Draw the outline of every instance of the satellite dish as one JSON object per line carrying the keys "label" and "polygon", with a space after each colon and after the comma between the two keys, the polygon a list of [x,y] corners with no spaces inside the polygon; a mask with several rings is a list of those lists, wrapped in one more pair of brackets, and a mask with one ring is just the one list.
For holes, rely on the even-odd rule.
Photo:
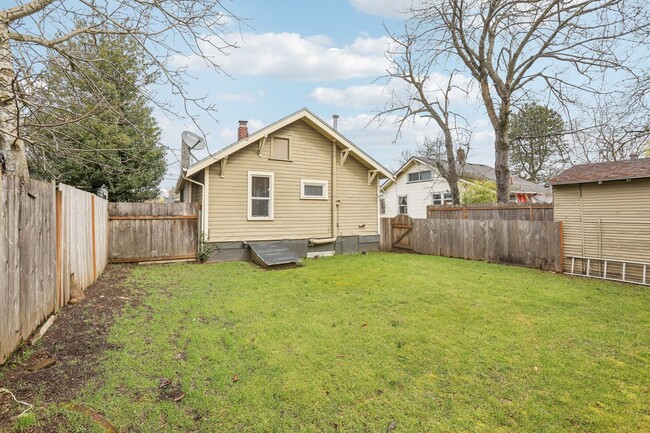
{"label": "satellite dish", "polygon": [[206,144],[204,139],[198,135],[192,132],[188,131],[184,131],[181,135],[182,141],[185,144],[192,150],[199,150],[205,148]]}

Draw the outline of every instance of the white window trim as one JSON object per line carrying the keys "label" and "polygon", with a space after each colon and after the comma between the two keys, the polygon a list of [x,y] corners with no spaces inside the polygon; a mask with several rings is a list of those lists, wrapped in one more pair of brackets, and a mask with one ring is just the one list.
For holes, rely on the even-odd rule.
{"label": "white window trim", "polygon": [[[291,139],[288,137],[279,136],[275,137],[276,136],[271,136],[270,149],[270,155],[269,160],[278,161],[292,162],[292,148]],[[288,146],[288,159],[284,159],[274,158],[273,155],[273,150],[274,142],[276,138],[279,139],[287,140]]]}
{"label": "white window trim", "polygon": [[[435,191],[431,193],[431,201],[432,205],[437,206],[443,206],[449,204],[453,204],[453,198],[445,199],[445,194],[451,195],[451,193],[447,191]],[[437,195],[435,194],[440,194],[440,198],[441,204],[435,204],[434,202],[435,200],[434,195]]]}
{"label": "white window trim", "polygon": [[[409,206],[408,195],[398,195],[398,199],[397,212],[398,215],[408,215],[408,208]],[[401,199],[404,198],[406,199],[406,204],[407,212],[402,214],[400,208],[402,207],[401,203]]]}
{"label": "white window trim", "polygon": [[[301,199],[308,200],[328,200],[328,180],[309,180],[301,179],[301,191],[300,193]],[[323,186],[323,196],[306,196],[304,193],[306,185]]]}
{"label": "white window trim", "polygon": [[[431,182],[433,179],[433,171],[430,169],[424,169],[426,170],[421,170],[413,172],[410,172],[406,174],[406,182],[407,184],[411,184],[425,182]],[[420,176],[422,172],[427,172],[427,171],[431,172],[431,178],[427,179],[420,179],[413,181],[409,180],[409,175],[413,174],[417,174],[416,173]]]}
{"label": "white window trim", "polygon": [[[248,220],[257,221],[272,221],[274,218],[274,173],[270,172],[266,172],[248,171],[247,203],[248,215]],[[252,200],[253,198],[251,194],[252,186],[252,179],[254,176],[265,177],[270,177],[269,206],[269,217],[256,217],[252,216]]]}

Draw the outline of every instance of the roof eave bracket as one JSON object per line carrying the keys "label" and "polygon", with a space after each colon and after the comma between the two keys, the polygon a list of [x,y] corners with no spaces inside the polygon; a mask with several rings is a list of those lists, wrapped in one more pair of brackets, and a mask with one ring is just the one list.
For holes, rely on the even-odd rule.
{"label": "roof eave bracket", "polygon": [[379,172],[379,170],[375,170],[369,170],[368,173],[368,185],[371,185],[374,180],[377,176]]}
{"label": "roof eave bracket", "polygon": [[341,149],[340,166],[344,166],[345,162],[347,159],[350,153],[351,149],[343,149],[342,151]]}
{"label": "roof eave bracket", "polygon": [[220,177],[223,178],[224,178],[225,174],[225,171],[228,159],[228,156],[227,156],[220,160]]}
{"label": "roof eave bracket", "polygon": [[259,140],[258,147],[258,157],[261,157],[262,155],[262,151],[267,140],[268,136],[269,135],[265,135],[262,139]]}

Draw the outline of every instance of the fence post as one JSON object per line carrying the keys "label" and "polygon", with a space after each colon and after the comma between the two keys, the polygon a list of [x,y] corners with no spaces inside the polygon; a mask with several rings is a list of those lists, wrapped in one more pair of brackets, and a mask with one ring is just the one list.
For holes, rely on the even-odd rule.
{"label": "fence post", "polygon": [[561,221],[559,222],[560,238],[559,242],[560,244],[560,263],[561,273],[564,273],[564,250],[563,229],[563,222]]}
{"label": "fence post", "polygon": [[56,220],[56,305],[55,312],[61,307],[62,292],[61,294],[62,286],[61,281],[62,275],[62,191],[57,189],[55,193],[56,211],[55,210]]}
{"label": "fence post", "polygon": [[92,256],[93,264],[92,262],[93,272],[93,283],[97,278],[97,271],[96,248],[96,232],[95,209],[95,196],[94,193],[91,197],[91,228],[92,252]]}

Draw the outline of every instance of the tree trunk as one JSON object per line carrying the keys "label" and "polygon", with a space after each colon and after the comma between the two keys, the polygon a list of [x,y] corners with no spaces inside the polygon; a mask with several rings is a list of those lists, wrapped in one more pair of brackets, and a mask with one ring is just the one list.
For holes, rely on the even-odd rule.
{"label": "tree trunk", "polygon": [[494,124],[495,130],[495,171],[497,194],[497,199],[499,203],[508,203],[510,194],[510,183],[511,179],[509,165],[509,160],[510,140],[509,136],[510,130],[510,98],[502,97],[499,109],[498,121]]}
{"label": "tree trunk", "polygon": [[497,199],[499,203],[506,203],[509,201],[510,189],[509,151],[509,137],[507,131],[497,130],[495,133],[495,170],[497,194]]}
{"label": "tree trunk", "polygon": [[0,22],[0,163],[6,172],[25,178],[29,178],[24,143],[19,137],[18,123],[19,119],[19,111],[15,91],[15,72],[13,66],[13,58],[10,43],[8,22]]}
{"label": "tree trunk", "polygon": [[445,132],[446,149],[447,157],[447,172],[448,176],[447,180],[450,190],[452,196],[453,204],[458,206],[460,203],[460,195],[458,183],[458,173],[456,163],[456,159],[454,155],[454,145],[450,130],[448,128]]}

